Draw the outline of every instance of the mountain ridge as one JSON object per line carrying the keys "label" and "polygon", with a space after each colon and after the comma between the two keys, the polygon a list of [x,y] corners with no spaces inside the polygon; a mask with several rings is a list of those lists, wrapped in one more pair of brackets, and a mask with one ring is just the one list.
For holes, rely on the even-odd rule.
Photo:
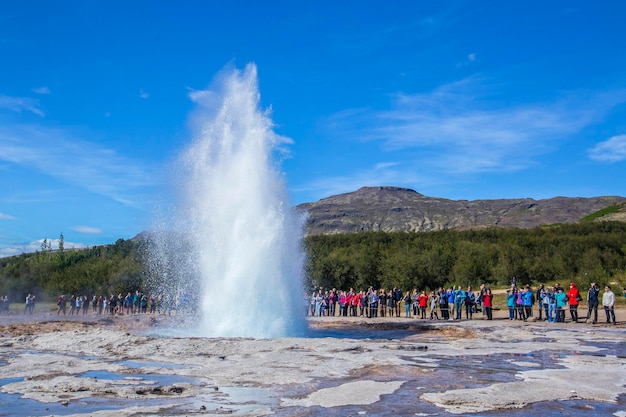
{"label": "mountain ridge", "polygon": [[478,200],[453,200],[437,197],[430,197],[408,188],[392,186],[380,186],[376,187],[363,187],[355,191],[328,197],[312,203],[303,203],[295,207],[298,211],[306,213],[305,235],[352,233],[372,231],[395,232],[422,232],[448,229],[463,230],[491,227],[528,228],[557,223],[572,223],[609,206],[626,202],[626,198],[621,196],[569,197],[560,196],[537,200],[530,198]]}

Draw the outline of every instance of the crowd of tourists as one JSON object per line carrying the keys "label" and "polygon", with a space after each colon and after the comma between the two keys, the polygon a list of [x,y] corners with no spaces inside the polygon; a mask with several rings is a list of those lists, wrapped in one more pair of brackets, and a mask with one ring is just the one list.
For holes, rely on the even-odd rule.
{"label": "crowd of tourists", "polygon": [[[477,312],[481,312],[481,317],[492,321],[494,293],[484,283],[475,291],[470,285],[466,288],[461,286],[439,289],[435,291],[418,290],[404,291],[396,287],[390,290],[370,288],[356,292],[352,287],[348,291],[334,289],[326,290],[322,287],[303,295],[305,311],[308,316],[335,316],[375,318],[380,317],[400,317],[436,320],[471,320]],[[588,307],[585,319],[595,324],[598,320],[598,309],[601,305],[606,314],[606,323],[616,324],[615,311],[616,298],[609,285],[605,286],[602,296],[596,283],[592,283],[584,298],[575,283],[571,283],[566,291],[559,283],[547,288],[542,283],[535,291],[529,285],[518,287],[514,278],[510,289],[506,289],[506,303],[509,319],[525,321],[530,319],[551,322],[566,322],[566,310],[569,310],[570,321],[575,323],[582,319],[577,308],[584,299]],[[533,311],[537,311],[537,316],[533,317]]]}
{"label": "crowd of tourists", "polygon": [[120,293],[117,295],[111,294],[110,297],[94,295],[90,297],[85,295],[73,295],[67,297],[63,294],[57,298],[57,315],[85,315],[89,314],[104,315],[138,314],[153,313],[157,312],[157,308],[161,300],[159,296],[144,294],[138,290],[133,293],[129,292],[125,296]]}

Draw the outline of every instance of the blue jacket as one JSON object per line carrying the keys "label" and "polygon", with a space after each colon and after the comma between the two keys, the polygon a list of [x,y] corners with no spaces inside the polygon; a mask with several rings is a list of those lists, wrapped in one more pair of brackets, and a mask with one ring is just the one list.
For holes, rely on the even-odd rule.
{"label": "blue jacket", "polygon": [[515,294],[510,292],[508,293],[507,294],[507,307],[515,307]]}

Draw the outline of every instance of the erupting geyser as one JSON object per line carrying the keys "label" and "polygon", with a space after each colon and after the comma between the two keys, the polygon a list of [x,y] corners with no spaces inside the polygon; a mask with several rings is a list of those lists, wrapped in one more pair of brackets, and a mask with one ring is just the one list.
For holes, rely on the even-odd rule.
{"label": "erupting geyser", "polygon": [[[278,337],[298,334],[306,327],[303,315],[302,293],[303,257],[301,245],[301,222],[289,203],[284,180],[274,158],[286,139],[274,133],[272,123],[267,113],[260,109],[256,65],[250,64],[243,70],[225,71],[219,76],[210,90],[193,92],[189,95],[198,106],[193,118],[196,136],[179,161],[180,176],[176,182],[182,198],[174,212],[176,235],[185,242],[183,251],[186,265],[168,266],[165,279],[185,280],[185,275],[196,276],[193,280],[198,288],[185,291],[201,293],[198,303],[198,329],[201,335],[213,337],[230,336],[261,337]],[[186,286],[178,284],[178,293]]]}

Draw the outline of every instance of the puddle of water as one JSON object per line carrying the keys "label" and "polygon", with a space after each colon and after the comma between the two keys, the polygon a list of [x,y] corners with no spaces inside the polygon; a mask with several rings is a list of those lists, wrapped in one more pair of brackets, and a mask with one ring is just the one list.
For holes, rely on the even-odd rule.
{"label": "puddle of water", "polygon": [[17,377],[15,378],[8,378],[0,379],[0,386],[4,386],[5,385],[17,382],[21,382],[25,379],[21,377]]}
{"label": "puddle of water", "polygon": [[177,369],[183,369],[198,368],[200,367],[189,365],[184,365],[171,363],[157,362],[147,362],[133,361],[130,360],[126,361],[115,362],[124,366],[135,369],[152,368]]}
{"label": "puddle of water", "polygon": [[80,378],[92,378],[106,380],[127,380],[140,381],[147,384],[164,385],[170,385],[178,383],[189,383],[195,385],[200,385],[204,383],[204,381],[198,378],[192,378],[178,375],[156,374],[122,374],[114,372],[99,370],[94,370],[75,375]]}

